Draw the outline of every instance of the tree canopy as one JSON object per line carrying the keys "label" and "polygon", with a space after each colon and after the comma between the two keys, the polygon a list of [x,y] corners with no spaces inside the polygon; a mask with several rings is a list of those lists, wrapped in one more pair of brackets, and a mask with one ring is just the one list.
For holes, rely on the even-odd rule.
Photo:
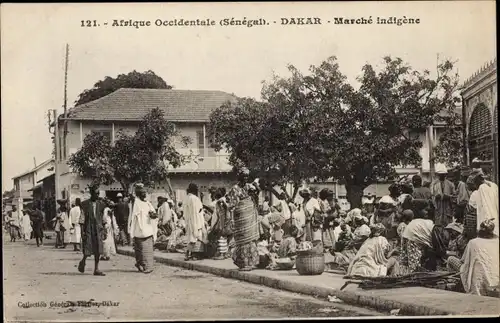
{"label": "tree canopy", "polygon": [[385,57],[381,68],[377,69],[369,64],[364,65],[358,80],[360,86],[354,87],[341,72],[336,57],[331,57],[317,66],[311,66],[308,74],[303,74],[291,64],[288,68],[292,76],[285,78],[276,76],[269,82],[264,84],[262,91],[262,101],[245,98],[234,104],[227,104],[212,112],[209,132],[213,136],[215,149],[226,148],[231,155],[229,162],[235,166],[244,165],[261,176],[275,182],[294,182],[297,188],[301,180],[334,178],[343,182],[346,186],[349,201],[354,208],[360,204],[363,189],[378,180],[395,176],[395,166],[419,165],[421,161],[420,150],[422,143],[419,137],[443,110],[454,108],[457,101],[456,92],[457,75],[453,75],[453,63],[446,60],[437,66],[436,76],[432,77],[429,71],[415,71],[400,58]]}
{"label": "tree canopy", "polygon": [[141,182],[148,186],[164,181],[168,176],[169,168],[176,168],[184,164],[189,156],[184,156],[176,150],[176,141],[179,140],[182,145],[186,146],[190,141],[189,137],[180,136],[173,124],[166,120],[162,110],[155,108],[148,113],[139,124],[137,132],[132,135],[120,132],[117,139],[113,144],[107,139],[98,133],[92,133],[86,136],[82,148],[70,157],[68,163],[74,172],[85,178],[90,178],[94,184],[99,184],[109,185],[116,181],[120,183],[124,190],[128,192],[132,183]]}
{"label": "tree canopy", "polygon": [[98,99],[111,93],[121,88],[131,88],[154,89],[172,89],[172,86],[167,84],[162,78],[150,70],[141,73],[134,70],[127,74],[121,74],[114,78],[108,76],[94,84],[93,88],[83,91],[75,102],[75,106],[83,104]]}

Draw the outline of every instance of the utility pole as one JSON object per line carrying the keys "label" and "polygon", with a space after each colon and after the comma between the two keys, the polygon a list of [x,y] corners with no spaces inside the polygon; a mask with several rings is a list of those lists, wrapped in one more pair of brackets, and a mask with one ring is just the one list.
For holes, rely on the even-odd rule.
{"label": "utility pole", "polygon": [[[55,179],[55,200],[57,201],[60,192],[59,183],[59,168],[58,163],[59,165],[60,158],[59,135],[59,129],[57,117],[57,109],[52,109],[54,124],[54,129],[55,157],[55,167],[54,171]],[[57,202],[56,204],[56,215],[57,213]]]}
{"label": "utility pole", "polygon": [[66,148],[67,150],[67,132],[68,134],[67,125],[67,84],[68,74],[69,52],[69,44],[66,44],[65,60],[64,81],[64,100],[63,104],[64,118],[64,131],[63,140],[64,148],[63,146],[64,156],[64,160],[66,159],[67,153]]}

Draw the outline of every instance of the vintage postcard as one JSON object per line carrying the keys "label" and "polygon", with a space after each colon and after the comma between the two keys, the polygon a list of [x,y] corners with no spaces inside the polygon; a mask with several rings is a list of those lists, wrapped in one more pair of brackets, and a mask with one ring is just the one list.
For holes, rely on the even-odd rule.
{"label": "vintage postcard", "polygon": [[4,322],[185,320],[377,318],[431,316],[498,316],[500,312],[499,279],[498,140],[496,6],[494,1],[306,1],[302,2],[97,3],[1,4],[2,220]]}

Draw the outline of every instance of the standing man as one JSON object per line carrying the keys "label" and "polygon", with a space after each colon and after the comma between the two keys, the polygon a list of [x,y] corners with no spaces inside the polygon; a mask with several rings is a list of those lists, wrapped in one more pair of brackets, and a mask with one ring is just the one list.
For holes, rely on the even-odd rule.
{"label": "standing man", "polygon": [[118,202],[115,208],[116,221],[120,232],[120,245],[130,244],[128,226],[128,220],[130,211],[128,202],[123,200],[123,195],[120,193],[117,194]]}
{"label": "standing man", "polygon": [[466,183],[467,179],[470,174],[468,167],[463,167],[460,172],[460,181],[458,182],[456,195],[457,194],[456,206],[455,215],[456,222],[463,224],[464,222],[466,207],[469,202],[470,197],[471,193],[468,188]]}
{"label": "standing man", "polygon": [[73,244],[74,248],[74,251],[80,251],[81,235],[81,227],[79,222],[81,215],[81,199],[76,197],[75,204],[71,209],[69,215],[71,227],[70,232],[70,240],[69,242]]}
{"label": "standing man", "polygon": [[100,257],[103,252],[103,241],[105,238],[105,230],[103,220],[103,213],[106,206],[99,198],[98,185],[92,185],[89,187],[90,195],[90,199],[82,202],[82,210],[79,223],[80,223],[82,230],[82,241],[83,257],[78,266],[79,272],[83,273],[85,269],[86,259],[93,254],[94,257],[94,276],[105,276],[105,274],[99,270],[99,263]]}
{"label": "standing man", "polygon": [[9,241],[14,242],[15,242],[19,235],[19,231],[20,223],[18,212],[19,214],[19,212],[16,205],[12,205],[12,209],[8,214],[8,219],[9,231],[11,240]]}
{"label": "standing man", "polygon": [[154,242],[156,241],[156,230],[158,222],[157,220],[158,216],[156,213],[154,208],[150,202],[146,200],[146,191],[143,184],[136,184],[135,190],[136,196],[132,209],[130,224],[130,235],[134,242],[134,248],[136,259],[136,263],[135,265],[138,270],[147,274],[152,272],[154,260],[153,253]]}
{"label": "standing man", "polygon": [[446,167],[440,164],[436,172],[438,175],[438,179],[431,184],[431,191],[435,207],[435,217],[434,221],[435,225],[440,225],[445,227],[452,222],[453,218],[453,196],[455,192],[455,187],[453,183],[446,178],[448,173]]}
{"label": "standing man", "polygon": [[33,228],[34,238],[36,239],[37,247],[42,246],[43,246],[43,227],[45,216],[44,212],[40,210],[40,205],[41,204],[37,203],[34,210],[31,215],[32,226]]}

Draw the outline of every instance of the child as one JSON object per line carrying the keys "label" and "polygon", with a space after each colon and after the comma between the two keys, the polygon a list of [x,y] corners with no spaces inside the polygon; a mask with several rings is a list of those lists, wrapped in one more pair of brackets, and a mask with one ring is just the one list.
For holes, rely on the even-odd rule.
{"label": "child", "polygon": [[270,236],[269,232],[265,231],[260,235],[259,240],[257,243],[257,248],[259,256],[259,261],[258,268],[262,269],[267,267],[270,263],[270,253],[268,248],[269,244],[268,241],[270,237]]}
{"label": "child", "polygon": [[338,240],[335,246],[335,251],[340,252],[344,249],[347,244],[353,239],[353,235],[350,229],[346,223],[342,223],[340,226],[341,232],[340,232]]}
{"label": "child", "polygon": [[295,226],[286,227],[285,236],[281,244],[280,244],[276,253],[271,254],[271,263],[269,267],[271,269],[277,269],[278,267],[276,261],[277,259],[281,259],[288,258],[293,261],[295,260],[297,249],[298,244],[297,240],[302,236],[299,233],[299,229]]}

